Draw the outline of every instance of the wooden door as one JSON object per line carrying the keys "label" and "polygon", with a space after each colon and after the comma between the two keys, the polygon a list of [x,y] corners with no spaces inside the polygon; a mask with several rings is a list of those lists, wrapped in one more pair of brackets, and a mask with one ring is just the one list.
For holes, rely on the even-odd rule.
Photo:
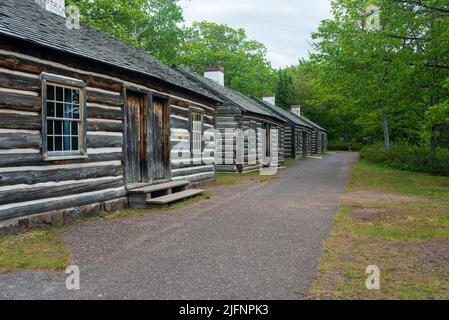
{"label": "wooden door", "polygon": [[169,129],[169,100],[161,98],[155,97],[153,99],[153,149],[154,168],[153,173],[153,178],[156,180],[170,179],[170,164]]}
{"label": "wooden door", "polygon": [[147,95],[128,91],[127,94],[126,121],[126,142],[125,172],[127,184],[142,183],[147,183],[150,181],[149,166],[148,129],[148,108]]}

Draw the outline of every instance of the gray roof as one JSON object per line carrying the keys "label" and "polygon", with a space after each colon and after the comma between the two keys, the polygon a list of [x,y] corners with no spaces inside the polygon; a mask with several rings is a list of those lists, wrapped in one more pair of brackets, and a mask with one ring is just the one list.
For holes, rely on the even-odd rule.
{"label": "gray roof", "polygon": [[253,97],[254,101],[267,108],[278,114],[285,119],[290,122],[292,122],[297,125],[305,127],[312,128],[312,125],[291,112],[288,111],[279,107],[275,106],[268,102]]}
{"label": "gray roof", "polygon": [[326,132],[328,131],[317,124],[306,118],[307,117],[295,115],[297,117],[299,117],[304,121],[312,126],[316,129],[322,131]]}
{"label": "gray roof", "polygon": [[254,101],[250,98],[237,91],[223,86],[212,80],[199,75],[195,73],[182,68],[177,66],[173,66],[174,70],[176,70],[182,74],[189,76],[192,79],[196,81],[213,94],[225,102],[228,102],[244,111],[263,115],[272,117],[277,119],[281,121],[286,121],[280,117],[274,112],[268,109],[261,106]]}
{"label": "gray roof", "polygon": [[35,4],[35,0],[0,0],[0,34],[6,35],[39,45],[94,60],[148,76],[201,95],[217,102],[222,102],[195,83],[157,60],[141,49],[136,48],[95,28],[82,23],[79,30],[71,30],[66,27],[66,19],[50,12]]}

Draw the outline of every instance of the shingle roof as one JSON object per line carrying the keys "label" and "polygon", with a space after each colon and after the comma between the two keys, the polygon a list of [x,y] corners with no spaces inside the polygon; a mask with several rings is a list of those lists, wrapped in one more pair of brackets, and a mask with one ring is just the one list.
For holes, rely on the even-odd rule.
{"label": "shingle roof", "polygon": [[219,102],[215,97],[192,81],[155,59],[143,50],[134,47],[95,28],[82,24],[79,30],[71,30],[66,27],[66,19],[50,12],[35,4],[35,0],[0,0],[0,33],[50,48],[87,58],[152,77],[173,85],[190,91]]}
{"label": "shingle roof", "polygon": [[321,131],[327,132],[328,131],[317,124],[315,123],[303,116],[299,116],[295,115],[297,117],[301,118],[301,119],[315,128]]}
{"label": "shingle roof", "polygon": [[279,107],[275,106],[268,102],[253,97],[253,100],[265,107],[268,108],[274,112],[278,113],[280,116],[286,119],[290,122],[292,122],[297,125],[299,125],[305,127],[312,128],[311,124],[305,121],[296,115],[290,112]]}
{"label": "shingle roof", "polygon": [[182,74],[189,76],[192,79],[196,81],[217,96],[222,100],[226,102],[227,101],[231,103],[244,111],[267,116],[270,116],[279,120],[286,121],[280,117],[274,112],[266,108],[264,108],[248,97],[239,92],[223,86],[212,80],[199,75],[195,73],[182,68],[177,66],[173,66],[173,69],[176,70]]}

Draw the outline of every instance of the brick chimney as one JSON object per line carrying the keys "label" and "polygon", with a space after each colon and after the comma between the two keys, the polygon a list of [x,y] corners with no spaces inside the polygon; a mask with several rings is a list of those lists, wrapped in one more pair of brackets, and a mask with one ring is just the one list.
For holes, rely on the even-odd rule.
{"label": "brick chimney", "polygon": [[48,11],[49,11],[63,17],[66,17],[65,10],[65,0],[35,0],[36,5],[37,4]]}
{"label": "brick chimney", "polygon": [[291,108],[291,112],[299,116],[301,116],[301,106],[299,105],[292,105]]}
{"label": "brick chimney", "polygon": [[225,80],[224,75],[225,70],[224,67],[220,66],[209,66],[211,67],[206,67],[204,70],[204,77],[212,80],[223,86],[225,85],[224,80]]}
{"label": "brick chimney", "polygon": [[275,106],[276,104],[276,99],[275,94],[274,94],[270,93],[272,94],[267,94],[263,95],[263,101],[267,102]]}

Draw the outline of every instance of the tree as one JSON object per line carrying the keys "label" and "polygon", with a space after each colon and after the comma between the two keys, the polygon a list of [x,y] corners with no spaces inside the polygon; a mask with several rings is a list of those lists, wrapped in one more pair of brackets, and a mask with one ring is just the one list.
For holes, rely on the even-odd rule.
{"label": "tree", "polygon": [[102,30],[122,40],[145,50],[158,59],[168,64],[173,63],[176,59],[178,51],[183,35],[183,30],[178,25],[183,19],[182,10],[176,0],[98,0],[94,1],[88,0],[68,0],[67,4],[77,5],[80,9],[83,22]]}
{"label": "tree", "polygon": [[202,22],[196,22],[189,28],[187,28],[184,41],[181,46],[179,57],[176,63],[200,74],[202,74],[205,67],[213,65],[222,65],[225,69],[225,84],[229,87],[250,96],[261,96],[266,93],[273,93],[277,83],[276,74],[266,56],[267,50],[264,45],[256,41],[248,39],[244,29],[234,29],[224,24],[218,24],[204,21]]}
{"label": "tree", "polygon": [[[333,0],[332,5],[334,19],[323,21],[314,36],[315,41],[315,52],[311,58],[316,70],[313,76],[313,84],[320,93],[318,97],[326,104],[330,98],[338,104],[329,113],[337,110],[351,116],[351,127],[357,131],[350,134],[357,140],[378,140],[390,136],[393,141],[406,140],[412,143],[419,143],[422,136],[421,132],[427,111],[436,105],[448,100],[448,90],[444,88],[444,82],[449,76],[449,57],[447,49],[449,45],[449,9],[445,0],[380,0],[375,3],[381,7],[381,29],[368,31],[366,23],[367,17],[366,7],[369,2],[362,0]],[[388,131],[382,129],[384,116],[388,118]]]}
{"label": "tree", "polygon": [[293,83],[293,79],[291,73],[288,69],[278,70],[278,84],[276,92],[276,104],[280,107],[290,111],[291,105],[291,96]]}

